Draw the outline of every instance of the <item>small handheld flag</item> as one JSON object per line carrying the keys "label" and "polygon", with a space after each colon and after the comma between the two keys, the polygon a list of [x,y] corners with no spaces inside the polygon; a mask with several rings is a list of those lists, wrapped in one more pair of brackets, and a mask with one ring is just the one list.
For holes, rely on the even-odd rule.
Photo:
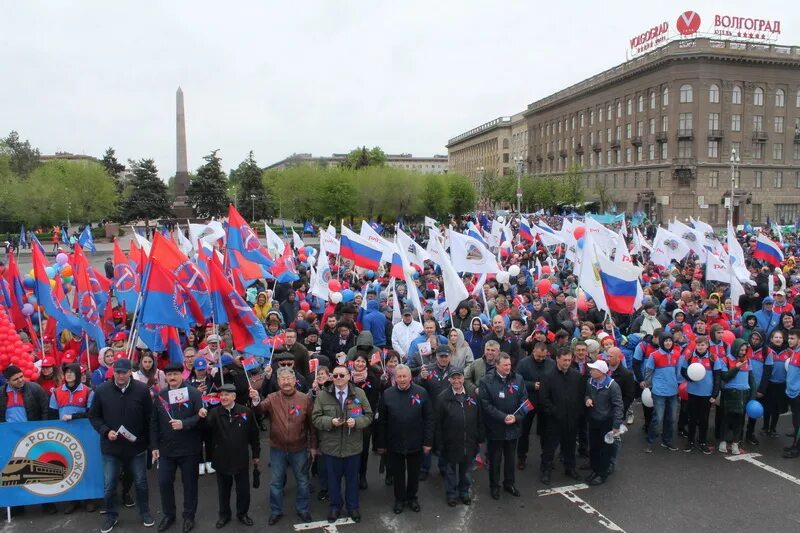
{"label": "small handheld flag", "polygon": [[513,415],[520,411],[524,414],[526,414],[530,412],[534,409],[534,406],[530,400],[525,400],[512,414]]}

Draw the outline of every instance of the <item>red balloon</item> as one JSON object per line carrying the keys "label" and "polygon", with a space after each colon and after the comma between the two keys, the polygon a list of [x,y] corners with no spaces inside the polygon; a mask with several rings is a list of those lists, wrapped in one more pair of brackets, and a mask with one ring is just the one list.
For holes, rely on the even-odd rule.
{"label": "red balloon", "polygon": [[548,265],[543,265],[542,268],[542,274],[551,274],[551,267]]}
{"label": "red balloon", "polygon": [[722,336],[723,341],[727,344],[731,346],[735,339],[735,336],[733,332],[729,330],[725,330],[727,331],[723,331]]}
{"label": "red balloon", "polygon": [[301,310],[306,311],[310,310],[310,306],[308,302],[304,300],[300,302],[299,306]]}
{"label": "red balloon", "polygon": [[684,382],[680,383],[678,393],[680,399],[686,401],[688,401],[689,396],[688,395],[688,382],[684,381]]}
{"label": "red balloon", "polygon": [[587,299],[585,294],[582,290],[577,298],[576,305],[578,310],[584,312],[586,312],[588,309]]}
{"label": "red balloon", "polygon": [[334,292],[338,292],[341,291],[341,284],[338,280],[334,279],[331,279],[328,283],[328,287],[330,291]]}
{"label": "red balloon", "polygon": [[578,226],[580,227],[576,227],[573,231],[573,235],[576,240],[578,240],[582,238],[585,234],[585,228],[582,226]]}
{"label": "red balloon", "polygon": [[548,279],[542,279],[537,282],[537,287],[540,297],[546,293],[550,292],[552,285],[551,281]]}

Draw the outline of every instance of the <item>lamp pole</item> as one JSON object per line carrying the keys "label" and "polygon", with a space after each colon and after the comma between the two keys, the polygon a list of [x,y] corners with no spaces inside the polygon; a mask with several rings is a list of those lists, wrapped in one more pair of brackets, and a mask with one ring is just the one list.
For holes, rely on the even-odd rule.
{"label": "lamp pole", "polygon": [[480,209],[483,198],[483,176],[485,168],[482,166],[475,168],[478,176],[478,209]]}
{"label": "lamp pole", "polygon": [[520,156],[515,156],[514,160],[516,164],[517,184],[516,198],[517,200],[517,214],[521,216],[521,200],[522,196],[521,181],[521,176],[523,169],[523,158]]}
{"label": "lamp pole", "polygon": [[733,227],[733,215],[735,192],[735,179],[736,165],[740,164],[740,159],[735,149],[732,148],[730,158],[730,167],[731,165],[730,174],[731,183],[730,194],[730,201],[729,205],[728,222],[729,227]]}
{"label": "lamp pole", "polygon": [[251,221],[253,221],[255,220],[254,213],[254,204],[256,197],[255,193],[250,195],[251,203]]}

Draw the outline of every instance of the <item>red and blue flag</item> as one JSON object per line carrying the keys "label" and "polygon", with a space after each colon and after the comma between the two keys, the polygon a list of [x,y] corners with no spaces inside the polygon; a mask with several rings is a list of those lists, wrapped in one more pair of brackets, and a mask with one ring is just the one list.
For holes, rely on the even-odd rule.
{"label": "red and blue flag", "polygon": [[373,247],[368,241],[345,226],[342,227],[340,246],[340,257],[352,260],[356,266],[375,271],[379,269],[380,264],[383,253],[381,249]]}
{"label": "red and blue flag", "polygon": [[39,246],[34,245],[32,248],[32,259],[34,274],[34,293],[39,304],[43,306],[50,319],[48,320],[53,320],[76,335],[82,335],[82,327],[81,320],[69,310],[68,304],[61,299],[56,297],[51,287],[49,279],[45,270],[47,263],[42,250]]}
{"label": "red and blue flag", "polygon": [[204,323],[205,315],[189,289],[182,283],[164,266],[159,262],[151,258],[146,269],[143,285],[143,295],[139,315],[141,323],[167,325],[186,330],[196,323]]}
{"label": "red and blue flag", "polygon": [[299,280],[299,276],[296,270],[295,257],[288,243],[285,245],[283,254],[276,260],[274,265],[269,269],[269,273],[280,283],[287,283]]}
{"label": "red and blue flag", "polygon": [[254,231],[246,222],[232,204],[229,207],[229,213],[226,240],[228,249],[237,251],[247,260],[270,267],[274,264],[267,250],[260,242],[257,235]]}
{"label": "red and blue flag", "polygon": [[525,414],[529,413],[529,412],[533,411],[534,407],[533,403],[529,400],[525,400],[520,406],[518,410]]}
{"label": "red and blue flag", "polygon": [[406,279],[405,277],[402,260],[398,252],[392,253],[392,260],[389,273],[391,277],[402,280]]}
{"label": "red and blue flag", "polygon": [[141,323],[137,330],[138,337],[152,352],[167,352],[171,363],[183,363],[183,353],[178,331],[175,327],[156,324]]}
{"label": "red and blue flag", "polygon": [[81,324],[87,335],[94,340],[98,348],[105,347],[105,334],[101,321],[101,311],[95,298],[95,294],[89,274],[90,268],[80,245],[76,243],[73,258],[73,268],[76,291],[76,306]]}
{"label": "red and blue flag", "polygon": [[207,318],[211,317],[211,309],[208,280],[206,276],[195,262],[191,261],[177,246],[172,240],[155,233],[150,255],[150,261],[155,261],[168,270],[178,283],[191,292],[192,297],[201,310],[203,317]]}
{"label": "red and blue flag", "polygon": [[534,236],[531,230],[530,224],[524,218],[520,218],[519,225],[519,234],[522,239],[530,243],[534,243]]}
{"label": "red and blue flag", "polygon": [[114,292],[119,302],[124,304],[126,308],[135,309],[140,292],[141,285],[139,275],[135,267],[123,253],[117,241],[115,239],[113,252],[114,274],[113,282]]}
{"label": "red and blue flag", "polygon": [[753,257],[764,261],[775,267],[779,267],[784,260],[784,255],[779,245],[762,234],[759,234],[757,239],[756,246],[753,252]]}

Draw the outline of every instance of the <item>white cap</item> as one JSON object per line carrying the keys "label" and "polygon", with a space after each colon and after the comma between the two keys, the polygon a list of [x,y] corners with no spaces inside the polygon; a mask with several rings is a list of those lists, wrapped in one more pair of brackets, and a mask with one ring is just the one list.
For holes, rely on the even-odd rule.
{"label": "white cap", "polygon": [[586,367],[597,370],[604,374],[608,374],[608,366],[606,362],[599,359],[593,363],[589,363]]}

